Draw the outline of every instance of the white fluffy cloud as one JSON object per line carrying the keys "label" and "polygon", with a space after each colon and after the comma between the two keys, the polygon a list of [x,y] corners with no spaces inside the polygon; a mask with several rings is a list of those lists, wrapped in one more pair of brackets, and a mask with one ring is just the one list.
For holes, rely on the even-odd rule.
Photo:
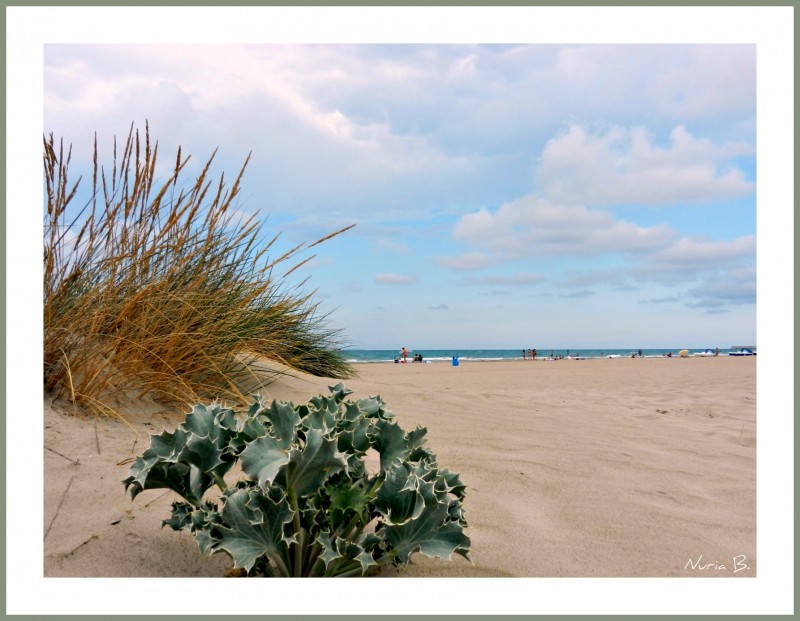
{"label": "white fluffy cloud", "polygon": [[[163,164],[171,166],[178,143],[193,157],[190,174],[219,146],[213,172],[236,173],[247,154],[253,152],[237,208],[270,216],[292,242],[312,239],[355,221],[359,225],[350,238],[332,242],[325,250],[341,264],[367,270],[349,275],[340,290],[367,289],[366,284],[411,285],[421,279],[455,282],[437,271],[455,271],[468,278],[456,282],[530,295],[520,284],[560,293],[615,290],[656,282],[660,297],[663,283],[695,286],[712,273],[754,264],[755,96],[755,48],[751,45],[189,45],[46,45],[44,57],[45,130],[76,144],[75,154],[90,171],[91,139],[97,130],[101,154],[135,122],[140,129],[147,118]],[[729,227],[703,229],[731,203]],[[687,237],[691,231],[736,238],[716,241]],[[715,211],[701,214],[699,210],[712,203]]]}
{"label": "white fluffy cloud", "polygon": [[[502,204],[496,209],[483,208],[463,216],[454,227],[453,238],[469,247],[459,264],[441,263],[447,267],[470,265],[465,258],[473,256],[472,267],[477,270],[490,263],[494,265],[520,260],[542,260],[547,257],[588,258],[615,255],[620,262],[614,269],[599,271],[595,268],[573,274],[555,284],[572,288],[614,283],[619,288],[632,288],[632,283],[655,282],[671,285],[694,282],[703,274],[749,264],[755,257],[755,235],[746,235],[730,240],[680,236],[680,219],[670,220],[671,210],[663,210],[664,223],[641,225],[634,220],[649,208],[675,204],[685,207],[695,202],[701,208],[711,202],[752,195],[754,186],[732,163],[738,157],[752,155],[752,147],[744,142],[713,143],[706,138],[697,138],[680,125],[671,130],[667,144],[661,145],[642,127],[616,127],[594,135],[581,126],[575,125],[545,144],[535,172],[537,192]],[[615,207],[635,206],[627,218],[621,217]],[[703,304],[722,304],[718,297],[703,295]],[[473,260],[480,255],[482,262]]]}
{"label": "white fluffy cloud", "polygon": [[[101,149],[134,122],[141,124],[148,119],[168,161],[178,144],[201,160],[219,146],[222,169],[237,168],[248,152],[254,151],[248,179],[261,209],[293,213],[313,211],[320,205],[361,213],[396,210],[420,215],[431,205],[453,205],[472,210],[529,193],[532,159],[568,118],[588,126],[627,126],[631,118],[644,120],[659,134],[683,122],[722,123],[726,133],[733,122],[741,135],[750,136],[755,74],[753,46],[679,46],[279,45],[47,45],[45,51],[45,128],[74,142],[87,141],[98,131]],[[595,185],[604,151],[625,151],[625,144],[609,144],[604,134],[568,144],[563,136],[550,144],[542,159],[543,174],[552,178],[552,197],[605,195],[608,201],[624,189],[630,199],[683,190],[734,192],[748,187],[737,171],[714,167],[720,162],[701,158],[676,178],[674,155],[692,150],[676,141],[660,164],[646,164]],[[591,160],[592,149],[600,149],[600,162]],[[571,169],[564,157],[583,163]],[[650,143],[650,156],[660,152]]]}
{"label": "white fluffy cloud", "polygon": [[568,204],[601,205],[637,204],[644,205],[665,205],[687,202],[699,203],[748,195],[754,191],[754,184],[747,180],[744,173],[730,164],[733,157],[753,154],[753,146],[741,142],[715,145],[708,140],[696,138],[682,126],[675,127],[670,134],[668,146],[657,146],[653,136],[642,127],[626,128],[616,127],[600,134],[590,134],[582,126],[571,126],[568,131],[546,142],[535,173],[535,180],[540,191],[550,199]]}
{"label": "white fluffy cloud", "polygon": [[[350,214],[375,211],[376,202],[384,213],[395,209],[424,214],[424,200],[461,184],[458,180],[481,177],[482,156],[446,152],[430,133],[406,126],[405,121],[382,113],[381,88],[419,103],[423,94],[431,98],[429,69],[382,56],[376,48],[341,46],[202,46],[156,45],[152,46],[49,46],[45,51],[45,129],[77,145],[76,156],[89,158],[92,138],[97,131],[101,153],[110,151],[112,137],[124,135],[132,121],[141,128],[148,119],[154,139],[160,142],[162,159],[170,163],[179,144],[196,159],[204,160],[219,146],[218,164],[225,170],[237,169],[250,150],[254,155],[248,171],[248,188],[255,188],[259,209],[295,214],[308,213],[324,205],[329,209],[346,209]],[[390,194],[392,199],[375,200]]]}
{"label": "white fluffy cloud", "polygon": [[667,247],[675,237],[675,233],[668,225],[642,227],[616,217],[610,212],[579,206],[566,206],[532,195],[502,205],[495,212],[486,209],[464,216],[455,226],[454,237],[506,260],[545,255],[570,255],[589,256],[610,253],[631,253],[652,252]]}

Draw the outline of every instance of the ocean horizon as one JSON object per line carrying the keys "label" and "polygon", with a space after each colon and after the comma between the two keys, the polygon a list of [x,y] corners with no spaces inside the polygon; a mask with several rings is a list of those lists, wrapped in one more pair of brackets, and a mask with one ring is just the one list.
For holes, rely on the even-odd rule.
{"label": "ocean horizon", "polygon": [[[703,354],[709,349],[713,351],[716,348],[692,348],[681,347],[664,349],[644,348],[592,349],[537,349],[536,359],[588,359],[641,357],[646,358],[656,358],[676,356],[683,350],[688,350],[690,356]],[[412,362],[415,355],[421,355],[423,362],[451,362],[454,356],[460,361],[486,361],[523,360],[523,349],[408,349],[408,361]],[[392,362],[402,354],[400,349],[346,349],[342,352],[347,363]],[[719,348],[719,355],[722,356],[738,350],[740,346],[729,348]],[[525,350],[525,359],[529,357],[528,350]]]}

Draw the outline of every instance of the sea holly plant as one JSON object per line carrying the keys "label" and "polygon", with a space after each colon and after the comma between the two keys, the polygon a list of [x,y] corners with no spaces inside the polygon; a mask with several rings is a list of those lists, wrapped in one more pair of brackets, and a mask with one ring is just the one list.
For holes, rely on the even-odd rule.
{"label": "sea holly plant", "polygon": [[[176,431],[152,435],[150,447],[134,461],[124,485],[133,498],[146,489],[169,488],[183,498],[172,505],[172,516],[163,522],[175,530],[189,530],[204,554],[226,553],[249,575],[282,576],[346,576],[371,574],[383,565],[404,566],[416,552],[449,560],[454,553],[470,560],[470,540],[463,530],[467,526],[463,504],[466,488],[457,474],[440,467],[434,453],[425,446],[426,429],[419,426],[407,433],[394,420],[394,415],[379,396],[350,401],[351,391],[341,383],[329,388],[330,394],[312,397],[306,405],[274,401],[267,405],[259,395],[244,413],[215,404],[196,404]],[[374,468],[369,467],[368,453],[376,456]]]}

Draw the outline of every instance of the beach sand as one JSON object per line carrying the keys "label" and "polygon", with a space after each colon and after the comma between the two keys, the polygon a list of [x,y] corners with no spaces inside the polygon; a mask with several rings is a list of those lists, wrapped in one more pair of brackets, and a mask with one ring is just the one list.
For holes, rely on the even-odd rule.
{"label": "beach sand", "polygon": [[[418,424],[428,428],[428,442],[442,466],[459,473],[468,490],[465,502],[473,563],[456,556],[450,562],[415,554],[412,565],[396,573],[410,577],[715,576],[756,576],[756,358],[720,358],[515,361],[408,364],[377,363],[357,365],[358,377],[345,381],[356,399],[380,394],[406,431]],[[225,554],[203,557],[189,534],[160,527],[177,497],[164,490],[146,490],[132,502],[122,486],[132,459],[149,446],[149,434],[173,428],[183,420],[183,413],[160,412],[154,403],[135,404],[144,414],[121,421],[73,415],[65,404],[44,402],[44,576],[105,577],[145,576],[162,577],[222,576],[231,563]],[[338,381],[297,374],[271,383],[268,397],[300,403]]]}

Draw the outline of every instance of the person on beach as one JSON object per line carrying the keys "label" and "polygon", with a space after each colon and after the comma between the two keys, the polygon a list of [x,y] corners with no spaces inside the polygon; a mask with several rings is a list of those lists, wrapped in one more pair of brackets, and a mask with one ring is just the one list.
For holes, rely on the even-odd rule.
{"label": "person on beach", "polygon": [[402,346],[401,353],[403,359],[402,362],[405,363],[407,362],[407,358],[408,352],[406,348]]}
{"label": "person on beach", "polygon": [[526,350],[524,349],[523,348],[522,353],[523,360],[526,360]]}
{"label": "person on beach", "polygon": [[531,356],[533,360],[535,360],[537,355],[537,351],[535,348],[531,350]]}

